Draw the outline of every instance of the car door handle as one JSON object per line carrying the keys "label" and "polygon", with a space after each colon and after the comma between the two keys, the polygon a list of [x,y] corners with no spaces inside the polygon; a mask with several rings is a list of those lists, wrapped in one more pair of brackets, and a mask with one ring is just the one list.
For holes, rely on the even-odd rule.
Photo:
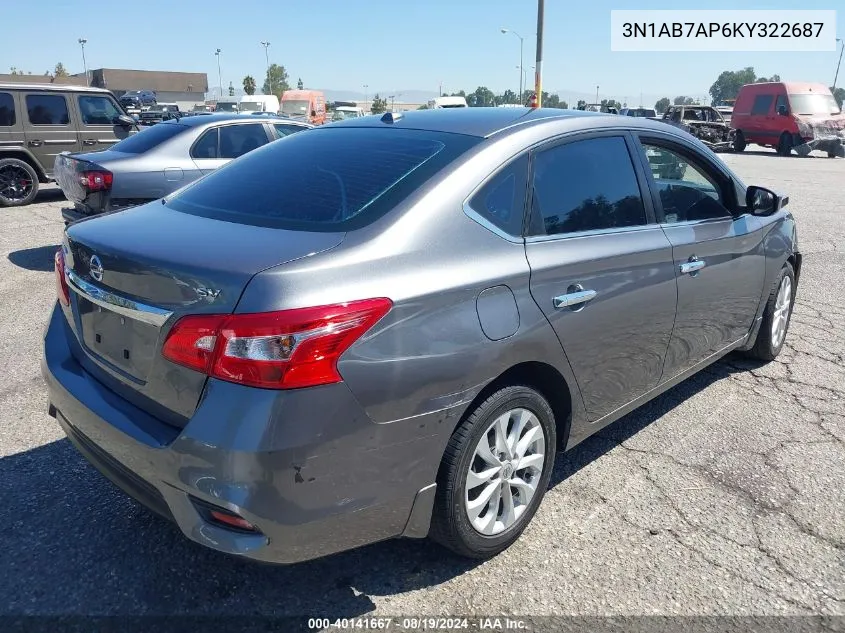
{"label": "car door handle", "polygon": [[558,296],[553,298],[553,304],[555,308],[571,307],[583,304],[592,300],[597,296],[597,292],[593,290],[579,290],[577,291]]}
{"label": "car door handle", "polygon": [[694,259],[694,260],[686,262],[680,264],[680,272],[683,274],[691,274],[696,272],[700,270],[706,266],[706,262],[703,260]]}
{"label": "car door handle", "polygon": [[43,145],[43,141],[39,140],[29,140],[28,144],[33,147],[39,147]]}
{"label": "car door handle", "polygon": [[98,144],[96,143],[98,142],[94,139],[87,139],[82,141],[83,145],[89,146]]}

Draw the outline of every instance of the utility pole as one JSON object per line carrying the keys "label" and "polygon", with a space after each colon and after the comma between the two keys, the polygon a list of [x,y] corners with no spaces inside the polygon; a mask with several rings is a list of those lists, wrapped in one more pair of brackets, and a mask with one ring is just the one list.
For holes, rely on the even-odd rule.
{"label": "utility pole", "polygon": [[599,87],[597,84],[596,91],[596,99],[595,103],[598,104],[599,102]]}
{"label": "utility pole", "polygon": [[215,54],[217,58],[218,72],[219,99],[223,100],[222,76],[221,72],[220,59],[220,55],[222,51],[220,48],[217,48]]}
{"label": "utility pole", "polygon": [[366,103],[368,100],[368,96],[367,92],[368,88],[368,84],[364,84],[363,86],[364,92],[364,102]]}
{"label": "utility pole", "polygon": [[266,64],[267,80],[269,84],[269,72],[270,68],[269,59],[269,55],[268,50],[270,45],[270,41],[260,41],[261,45],[265,48],[265,58]]}
{"label": "utility pole", "polygon": [[536,53],[535,76],[535,103],[537,108],[542,107],[542,51],[543,35],[544,13],[544,0],[538,0],[537,34]]}
{"label": "utility pole", "polygon": [[86,86],[90,86],[90,79],[88,73],[87,64],[85,56],[85,44],[87,43],[87,39],[81,38],[77,40],[81,47],[84,70],[86,77]]}
{"label": "utility pole", "polygon": [[838,75],[842,59],[843,53],[845,50],[845,39],[837,38],[836,42],[837,41],[841,42],[840,54],[833,84],[833,89],[835,92],[837,85]]}

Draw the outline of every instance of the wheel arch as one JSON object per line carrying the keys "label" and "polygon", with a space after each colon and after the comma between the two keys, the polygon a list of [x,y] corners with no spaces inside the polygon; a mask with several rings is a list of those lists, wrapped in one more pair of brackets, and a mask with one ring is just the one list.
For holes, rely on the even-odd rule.
{"label": "wheel arch", "polygon": [[48,181],[46,174],[38,162],[30,153],[25,150],[10,148],[5,148],[0,151],[0,159],[12,158],[20,160],[30,165],[35,171],[38,176],[40,182],[45,183]]}

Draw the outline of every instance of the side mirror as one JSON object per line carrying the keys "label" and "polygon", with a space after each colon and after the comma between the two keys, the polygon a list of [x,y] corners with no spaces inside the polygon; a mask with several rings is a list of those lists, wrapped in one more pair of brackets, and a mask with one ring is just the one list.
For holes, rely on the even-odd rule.
{"label": "side mirror", "polygon": [[781,196],[770,190],[759,186],[749,186],[746,191],[746,206],[753,215],[762,216],[772,215],[780,210],[788,204],[789,200],[788,196]]}
{"label": "side mirror", "polygon": [[777,114],[781,116],[786,116],[789,114],[787,106],[783,104],[782,104],[777,107]]}
{"label": "side mirror", "polygon": [[135,125],[136,119],[127,115],[120,115],[115,117],[113,121],[114,124],[129,127]]}
{"label": "side mirror", "polygon": [[311,116],[316,118],[317,114],[316,110],[312,109],[311,112]]}

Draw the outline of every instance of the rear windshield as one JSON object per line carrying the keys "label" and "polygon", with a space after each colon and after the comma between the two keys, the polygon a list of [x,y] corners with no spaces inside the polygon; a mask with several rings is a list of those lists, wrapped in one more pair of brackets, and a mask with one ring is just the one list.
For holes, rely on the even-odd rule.
{"label": "rear windshield", "polygon": [[367,225],[394,207],[438,171],[481,140],[466,135],[377,128],[325,128],[289,136],[245,155],[183,190],[167,201],[169,207],[180,212],[239,223],[309,231],[348,231]]}
{"label": "rear windshield", "polygon": [[110,149],[116,151],[127,153],[138,154],[145,152],[174,137],[189,128],[186,126],[175,123],[165,122],[142,130],[113,145]]}

